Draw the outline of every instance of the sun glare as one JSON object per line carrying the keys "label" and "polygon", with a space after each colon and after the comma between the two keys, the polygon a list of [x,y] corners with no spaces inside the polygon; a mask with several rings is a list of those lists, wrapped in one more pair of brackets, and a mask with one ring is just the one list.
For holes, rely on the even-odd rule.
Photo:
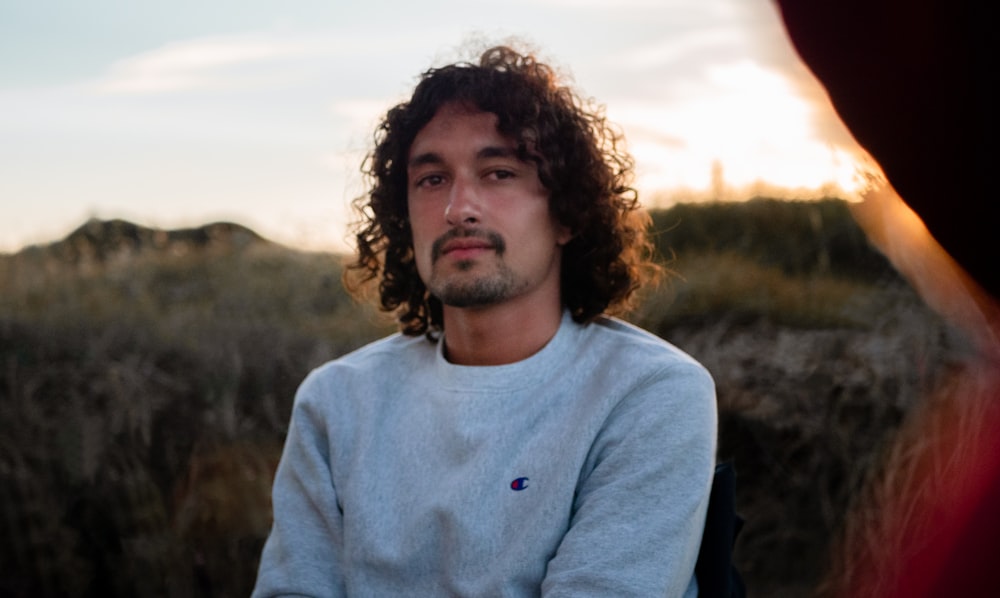
{"label": "sun glare", "polygon": [[689,90],[692,100],[673,103],[669,109],[655,103],[624,100],[609,103],[609,114],[623,126],[637,161],[638,185],[647,190],[679,188],[710,190],[713,185],[713,171],[721,164],[722,179],[733,196],[760,188],[803,190],[837,189],[849,194],[858,188],[859,157],[854,148],[844,148],[818,138],[811,125],[818,110],[833,110],[828,106],[816,106],[796,93],[784,75],[761,67],[749,60],[733,64],[716,66],[707,70],[703,81]]}
{"label": "sun glare", "polygon": [[923,221],[904,201],[882,175],[870,175],[866,189],[861,192],[861,201],[852,204],[852,212],[870,239],[911,283],[930,306],[967,334],[984,354],[996,355],[1000,348],[998,336],[996,306],[979,287],[931,235]]}

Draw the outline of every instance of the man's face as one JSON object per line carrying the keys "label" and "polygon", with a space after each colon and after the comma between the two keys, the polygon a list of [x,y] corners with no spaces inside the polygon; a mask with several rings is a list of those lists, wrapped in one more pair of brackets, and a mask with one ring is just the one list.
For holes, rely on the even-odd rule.
{"label": "man's face", "polygon": [[558,298],[561,248],[570,238],[570,232],[553,220],[549,210],[549,193],[540,182],[536,164],[518,159],[513,141],[497,132],[495,115],[452,103],[444,105],[414,138],[408,157],[408,203],[416,263],[420,276],[431,293],[449,307],[482,307],[516,300],[530,306],[533,300]]}

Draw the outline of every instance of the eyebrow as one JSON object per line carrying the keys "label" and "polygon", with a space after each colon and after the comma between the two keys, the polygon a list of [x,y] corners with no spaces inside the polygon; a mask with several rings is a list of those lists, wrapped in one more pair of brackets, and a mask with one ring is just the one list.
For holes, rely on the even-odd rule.
{"label": "eyebrow", "polygon": [[[520,159],[516,151],[512,148],[497,146],[488,146],[479,150],[476,154],[476,159],[501,158],[513,158]],[[410,168],[431,164],[442,164],[444,161],[440,155],[434,152],[426,152],[412,157],[406,165]]]}
{"label": "eyebrow", "polygon": [[477,152],[477,159],[492,158],[515,158],[520,159],[514,149],[507,147],[487,146]]}
{"label": "eyebrow", "polygon": [[443,163],[443,159],[438,154],[431,152],[427,152],[413,157],[408,161],[407,166],[411,168],[429,164],[439,164]]}

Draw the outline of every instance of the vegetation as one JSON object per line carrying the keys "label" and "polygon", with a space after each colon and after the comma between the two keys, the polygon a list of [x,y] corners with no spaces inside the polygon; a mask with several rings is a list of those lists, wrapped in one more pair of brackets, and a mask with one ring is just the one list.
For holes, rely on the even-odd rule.
{"label": "vegetation", "polygon": [[680,204],[668,210],[653,212],[653,227],[659,252],[665,256],[679,255],[684,256],[694,253],[735,254],[751,259],[763,266],[777,269],[789,276],[825,276],[842,277],[859,282],[876,282],[897,277],[892,265],[880,254],[872,249],[864,233],[853,220],[847,202],[832,198],[820,200],[794,202],[756,197],[746,202],[720,202],[696,204]]}
{"label": "vegetation", "polygon": [[780,325],[809,329],[848,327],[866,329],[906,285],[884,256],[873,249],[851,216],[846,202],[834,199],[794,202],[760,198],[738,203],[680,204],[670,209],[652,212],[655,247],[671,275],[666,285],[650,294],[637,319],[649,329],[663,333],[682,323],[710,322],[720,317],[742,321],[766,320]]}
{"label": "vegetation", "polygon": [[[309,369],[393,330],[391,320],[344,294],[337,255],[299,252],[268,242],[243,227],[222,223],[185,231],[156,231],[120,221],[89,222],[62,241],[0,257],[0,533],[0,596],[248,596],[258,557],[270,523],[269,490],[296,388]],[[749,521],[736,552],[750,587],[805,596],[821,576],[831,537],[840,526],[851,496],[887,439],[919,394],[936,385],[959,343],[864,238],[842,201],[782,202],[761,199],[741,204],[682,205],[653,214],[658,250],[675,276],[663,287],[649,291],[632,319],[702,359],[717,378],[722,419],[720,457],[735,459],[740,477],[739,507]]]}

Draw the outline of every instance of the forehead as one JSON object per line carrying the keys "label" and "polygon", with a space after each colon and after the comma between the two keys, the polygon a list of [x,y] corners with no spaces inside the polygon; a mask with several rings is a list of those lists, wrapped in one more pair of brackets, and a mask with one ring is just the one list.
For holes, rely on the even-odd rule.
{"label": "forehead", "polygon": [[408,160],[428,152],[436,154],[447,151],[460,151],[467,148],[475,152],[486,146],[512,147],[515,142],[499,132],[497,128],[498,119],[496,115],[467,105],[451,102],[441,106],[430,121],[417,133],[408,153]]}

